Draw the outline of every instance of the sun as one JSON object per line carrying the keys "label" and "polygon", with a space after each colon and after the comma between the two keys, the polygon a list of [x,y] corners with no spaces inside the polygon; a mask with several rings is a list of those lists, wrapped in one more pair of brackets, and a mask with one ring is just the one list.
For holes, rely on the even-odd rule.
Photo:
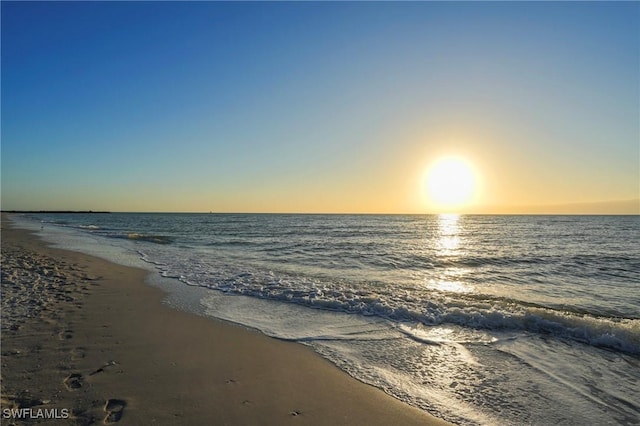
{"label": "sun", "polygon": [[439,209],[454,209],[463,207],[472,201],[477,187],[477,179],[473,169],[465,159],[458,157],[445,157],[437,160],[428,168],[425,177],[426,195],[431,205]]}

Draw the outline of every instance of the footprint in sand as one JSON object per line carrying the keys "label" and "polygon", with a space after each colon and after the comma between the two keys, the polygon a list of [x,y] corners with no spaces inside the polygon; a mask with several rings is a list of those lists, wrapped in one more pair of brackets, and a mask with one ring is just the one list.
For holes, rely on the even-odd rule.
{"label": "footprint in sand", "polygon": [[117,399],[108,399],[105,405],[104,410],[107,414],[104,420],[104,424],[110,424],[118,422],[122,417],[124,409],[126,405],[126,401]]}
{"label": "footprint in sand", "polygon": [[71,330],[64,330],[58,334],[60,340],[62,340],[71,339],[73,336],[73,331]]}
{"label": "footprint in sand", "polygon": [[82,387],[83,377],[81,374],[77,373],[72,373],[64,379],[63,383],[64,383],[66,387],[70,390],[78,389],[78,388]]}

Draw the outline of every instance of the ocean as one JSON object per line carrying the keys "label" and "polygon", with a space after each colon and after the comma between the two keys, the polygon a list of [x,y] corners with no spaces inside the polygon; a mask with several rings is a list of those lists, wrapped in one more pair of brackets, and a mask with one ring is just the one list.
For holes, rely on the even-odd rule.
{"label": "ocean", "polygon": [[170,292],[166,302],[177,308],[238,323],[274,337],[304,343],[354,377],[412,405],[457,424],[520,425],[640,424],[640,216],[338,215],[231,214],[12,214],[16,225],[34,230],[54,245],[99,256],[118,263],[152,270],[149,282]]}

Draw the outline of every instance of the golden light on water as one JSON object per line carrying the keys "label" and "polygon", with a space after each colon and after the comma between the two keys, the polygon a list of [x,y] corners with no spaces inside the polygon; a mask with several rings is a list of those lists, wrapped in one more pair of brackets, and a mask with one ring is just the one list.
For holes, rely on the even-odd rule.
{"label": "golden light on water", "polygon": [[460,243],[459,228],[458,221],[460,216],[456,214],[442,214],[438,216],[439,233],[439,237],[437,242],[438,246],[438,252],[440,256],[455,256]]}
{"label": "golden light on water", "polygon": [[[437,256],[451,261],[459,256],[464,244],[461,234],[460,216],[456,214],[440,214],[438,217],[438,225]],[[464,277],[468,272],[466,269],[452,266],[445,269],[437,279],[431,281],[430,286],[441,291],[459,293],[467,293],[473,290],[468,285],[464,283]]]}

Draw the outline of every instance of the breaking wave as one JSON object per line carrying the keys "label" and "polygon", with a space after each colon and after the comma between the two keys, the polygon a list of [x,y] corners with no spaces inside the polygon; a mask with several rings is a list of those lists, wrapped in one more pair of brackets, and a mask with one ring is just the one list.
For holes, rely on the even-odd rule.
{"label": "breaking wave", "polygon": [[209,269],[204,273],[182,273],[161,262],[151,262],[148,256],[141,253],[143,260],[156,265],[165,277],[171,277],[193,286],[200,286],[230,294],[236,294],[296,304],[313,308],[382,318],[401,323],[413,322],[431,326],[450,324],[481,330],[532,333],[568,339],[590,345],[631,354],[640,354],[640,319],[600,316],[579,311],[561,310],[508,298],[477,294],[458,294],[429,289],[407,291],[406,289],[380,286],[375,283],[359,283],[357,288],[343,284],[324,282],[302,276],[286,276],[267,271],[223,271],[222,264],[214,275]]}

